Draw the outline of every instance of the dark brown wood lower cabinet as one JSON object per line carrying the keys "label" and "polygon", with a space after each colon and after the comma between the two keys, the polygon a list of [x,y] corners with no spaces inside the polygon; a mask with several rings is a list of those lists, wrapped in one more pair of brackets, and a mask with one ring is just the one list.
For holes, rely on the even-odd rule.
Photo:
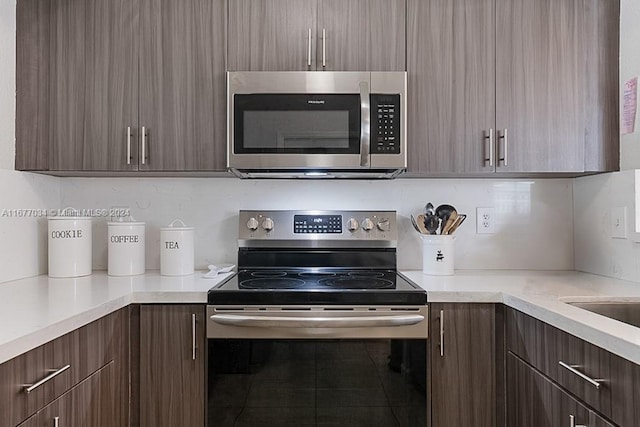
{"label": "dark brown wood lower cabinet", "polygon": [[90,376],[66,393],[39,411],[23,423],[19,427],[106,427],[119,426],[121,421],[114,417],[114,412],[117,407],[117,396],[115,392],[118,374],[117,362],[111,362]]}
{"label": "dark brown wood lower cabinet", "polygon": [[483,427],[496,426],[496,310],[494,304],[462,304],[430,304],[430,314],[429,357],[431,385],[431,413],[432,427],[468,426]]}
{"label": "dark brown wood lower cabinet", "polygon": [[574,417],[575,425],[588,425],[590,412],[587,408],[561,389],[550,380],[517,357],[510,352],[507,355],[507,425],[511,427],[555,427],[570,426],[570,417]]}
{"label": "dark brown wood lower cabinet", "polygon": [[205,425],[205,385],[206,335],[204,329],[205,305],[141,305],[140,310],[140,356],[139,360],[140,378],[140,426],[169,427],[183,426],[196,427]]}

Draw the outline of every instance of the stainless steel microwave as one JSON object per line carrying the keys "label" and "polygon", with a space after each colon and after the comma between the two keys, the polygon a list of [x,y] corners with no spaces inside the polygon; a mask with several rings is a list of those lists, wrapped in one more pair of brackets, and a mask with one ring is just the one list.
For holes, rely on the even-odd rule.
{"label": "stainless steel microwave", "polygon": [[227,129],[228,135],[227,166],[235,175],[246,178],[336,177],[341,178],[393,178],[407,169],[406,110],[406,72],[321,72],[228,72],[227,77]]}

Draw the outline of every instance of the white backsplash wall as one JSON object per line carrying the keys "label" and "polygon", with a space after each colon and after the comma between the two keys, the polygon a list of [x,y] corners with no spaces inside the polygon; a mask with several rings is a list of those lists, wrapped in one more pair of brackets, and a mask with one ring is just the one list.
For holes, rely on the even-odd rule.
{"label": "white backsplash wall", "polygon": [[[574,180],[574,205],[575,219],[574,230],[575,264],[577,270],[631,281],[640,282],[640,243],[634,242],[635,198],[635,183],[636,171],[631,171],[620,172],[579,178]],[[626,239],[612,238],[612,215],[610,210],[615,207],[627,207],[627,235]]]}
{"label": "white backsplash wall", "polygon": [[[241,180],[234,178],[68,178],[62,180],[62,206],[81,208],[109,208],[113,206],[129,206],[136,220],[147,222],[147,269],[159,269],[159,228],[178,218],[196,227],[196,268],[205,268],[209,263],[236,262],[237,214],[239,209],[385,209],[398,211],[399,224],[399,267],[403,269],[421,269],[421,240],[410,224],[410,213],[421,211],[428,200],[436,204],[449,203],[470,216],[457,232],[455,264],[457,269],[573,269],[573,238],[572,183],[570,179],[524,180],[509,180],[399,179],[390,181],[276,180]],[[93,234],[94,269],[107,269],[106,219],[95,219]],[[495,207],[497,233],[492,235],[476,235],[476,207]]]}
{"label": "white backsplash wall", "polygon": [[[45,217],[30,217],[23,209],[55,209],[59,207],[60,195],[60,179],[53,177],[21,172],[0,169],[0,283],[11,280],[47,273],[47,222]],[[20,211],[24,216],[20,217]]]}

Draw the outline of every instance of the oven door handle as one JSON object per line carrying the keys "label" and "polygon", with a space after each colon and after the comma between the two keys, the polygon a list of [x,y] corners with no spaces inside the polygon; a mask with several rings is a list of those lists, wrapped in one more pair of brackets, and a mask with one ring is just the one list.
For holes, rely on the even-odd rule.
{"label": "oven door handle", "polygon": [[416,314],[381,316],[343,317],[296,317],[274,316],[256,316],[233,314],[215,314],[210,317],[212,321],[219,324],[233,326],[251,327],[272,328],[341,328],[364,327],[396,327],[414,325],[424,321],[426,317]]}

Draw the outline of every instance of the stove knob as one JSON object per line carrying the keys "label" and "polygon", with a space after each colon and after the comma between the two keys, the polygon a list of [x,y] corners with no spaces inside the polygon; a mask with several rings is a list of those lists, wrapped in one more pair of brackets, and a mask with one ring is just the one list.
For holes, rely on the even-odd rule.
{"label": "stove knob", "polygon": [[369,231],[373,229],[374,225],[374,223],[369,218],[365,218],[362,223],[362,229],[366,231]]}
{"label": "stove knob", "polygon": [[262,228],[268,232],[272,230],[274,227],[274,221],[270,218],[268,217],[264,219],[262,223]]}
{"label": "stove knob", "polygon": [[384,218],[377,222],[377,228],[381,231],[386,232],[390,230],[390,223],[389,219]]}
{"label": "stove knob", "polygon": [[259,225],[258,221],[254,218],[252,217],[248,220],[246,225],[249,230],[253,231],[257,230],[257,229]]}
{"label": "stove knob", "polygon": [[357,219],[353,218],[350,218],[347,223],[347,229],[352,232],[356,231],[359,227],[359,223]]}

